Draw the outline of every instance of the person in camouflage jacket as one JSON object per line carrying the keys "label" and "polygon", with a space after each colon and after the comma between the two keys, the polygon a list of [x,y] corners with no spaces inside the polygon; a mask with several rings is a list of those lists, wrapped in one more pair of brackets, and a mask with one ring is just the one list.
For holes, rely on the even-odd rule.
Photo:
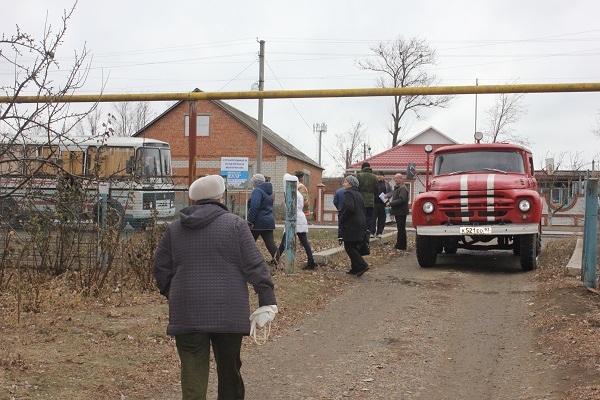
{"label": "person in camouflage jacket", "polygon": [[[373,172],[369,163],[368,162],[364,162],[361,167],[361,171],[356,176],[359,183],[359,189],[364,201],[367,223],[366,227],[370,230],[372,223],[372,217],[374,206],[375,196],[377,196],[379,187],[379,182],[376,175]],[[375,232],[371,232],[372,235]]]}

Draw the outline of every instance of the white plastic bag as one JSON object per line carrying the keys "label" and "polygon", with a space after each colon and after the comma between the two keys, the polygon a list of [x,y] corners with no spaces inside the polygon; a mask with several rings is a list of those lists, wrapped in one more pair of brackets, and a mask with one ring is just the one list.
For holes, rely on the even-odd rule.
{"label": "white plastic bag", "polygon": [[[271,323],[278,312],[278,309],[276,305],[270,305],[264,306],[258,308],[250,317],[251,324],[250,335],[257,344],[262,344],[266,342],[270,333]],[[257,324],[259,328],[264,328],[262,336],[257,337]],[[264,326],[268,323],[267,327]]]}

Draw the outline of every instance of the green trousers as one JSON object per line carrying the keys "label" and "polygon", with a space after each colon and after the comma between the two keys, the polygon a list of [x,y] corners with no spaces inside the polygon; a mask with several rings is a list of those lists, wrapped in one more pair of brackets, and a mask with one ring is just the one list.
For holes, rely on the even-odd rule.
{"label": "green trousers", "polygon": [[217,333],[189,333],[175,336],[176,345],[181,362],[181,383],[183,400],[202,400],[206,399],[208,383],[210,351],[211,343],[216,364],[218,381],[218,400],[235,400],[244,399],[245,394],[244,385],[240,371],[242,363],[240,355],[243,334]]}

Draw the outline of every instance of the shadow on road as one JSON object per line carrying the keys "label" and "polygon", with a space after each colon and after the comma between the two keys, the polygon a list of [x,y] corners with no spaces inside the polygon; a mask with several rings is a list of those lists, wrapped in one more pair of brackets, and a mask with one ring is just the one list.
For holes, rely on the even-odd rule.
{"label": "shadow on road", "polygon": [[528,273],[521,269],[519,257],[514,255],[511,251],[500,250],[478,251],[459,249],[456,254],[438,254],[436,265],[428,269],[441,269],[446,270],[451,269],[463,272],[482,272],[494,274],[502,274],[509,273],[513,274],[520,273]]}

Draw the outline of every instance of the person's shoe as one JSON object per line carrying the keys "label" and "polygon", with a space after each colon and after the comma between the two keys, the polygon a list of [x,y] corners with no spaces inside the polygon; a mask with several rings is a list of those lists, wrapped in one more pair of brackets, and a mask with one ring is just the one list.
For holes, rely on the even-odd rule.
{"label": "person's shoe", "polygon": [[381,238],[382,238],[382,233],[378,233],[376,236],[376,237]]}
{"label": "person's shoe", "polygon": [[355,274],[357,277],[361,277],[365,272],[369,270],[369,267],[367,267],[363,269],[355,273]]}
{"label": "person's shoe", "polygon": [[345,273],[351,275],[356,275],[357,273],[357,271],[352,269],[351,269]]}
{"label": "person's shoe", "polygon": [[316,269],[316,265],[314,261],[315,260],[311,260],[301,269],[304,270],[314,270]]}
{"label": "person's shoe", "polygon": [[370,238],[374,238],[375,236],[376,235],[370,234]]}

